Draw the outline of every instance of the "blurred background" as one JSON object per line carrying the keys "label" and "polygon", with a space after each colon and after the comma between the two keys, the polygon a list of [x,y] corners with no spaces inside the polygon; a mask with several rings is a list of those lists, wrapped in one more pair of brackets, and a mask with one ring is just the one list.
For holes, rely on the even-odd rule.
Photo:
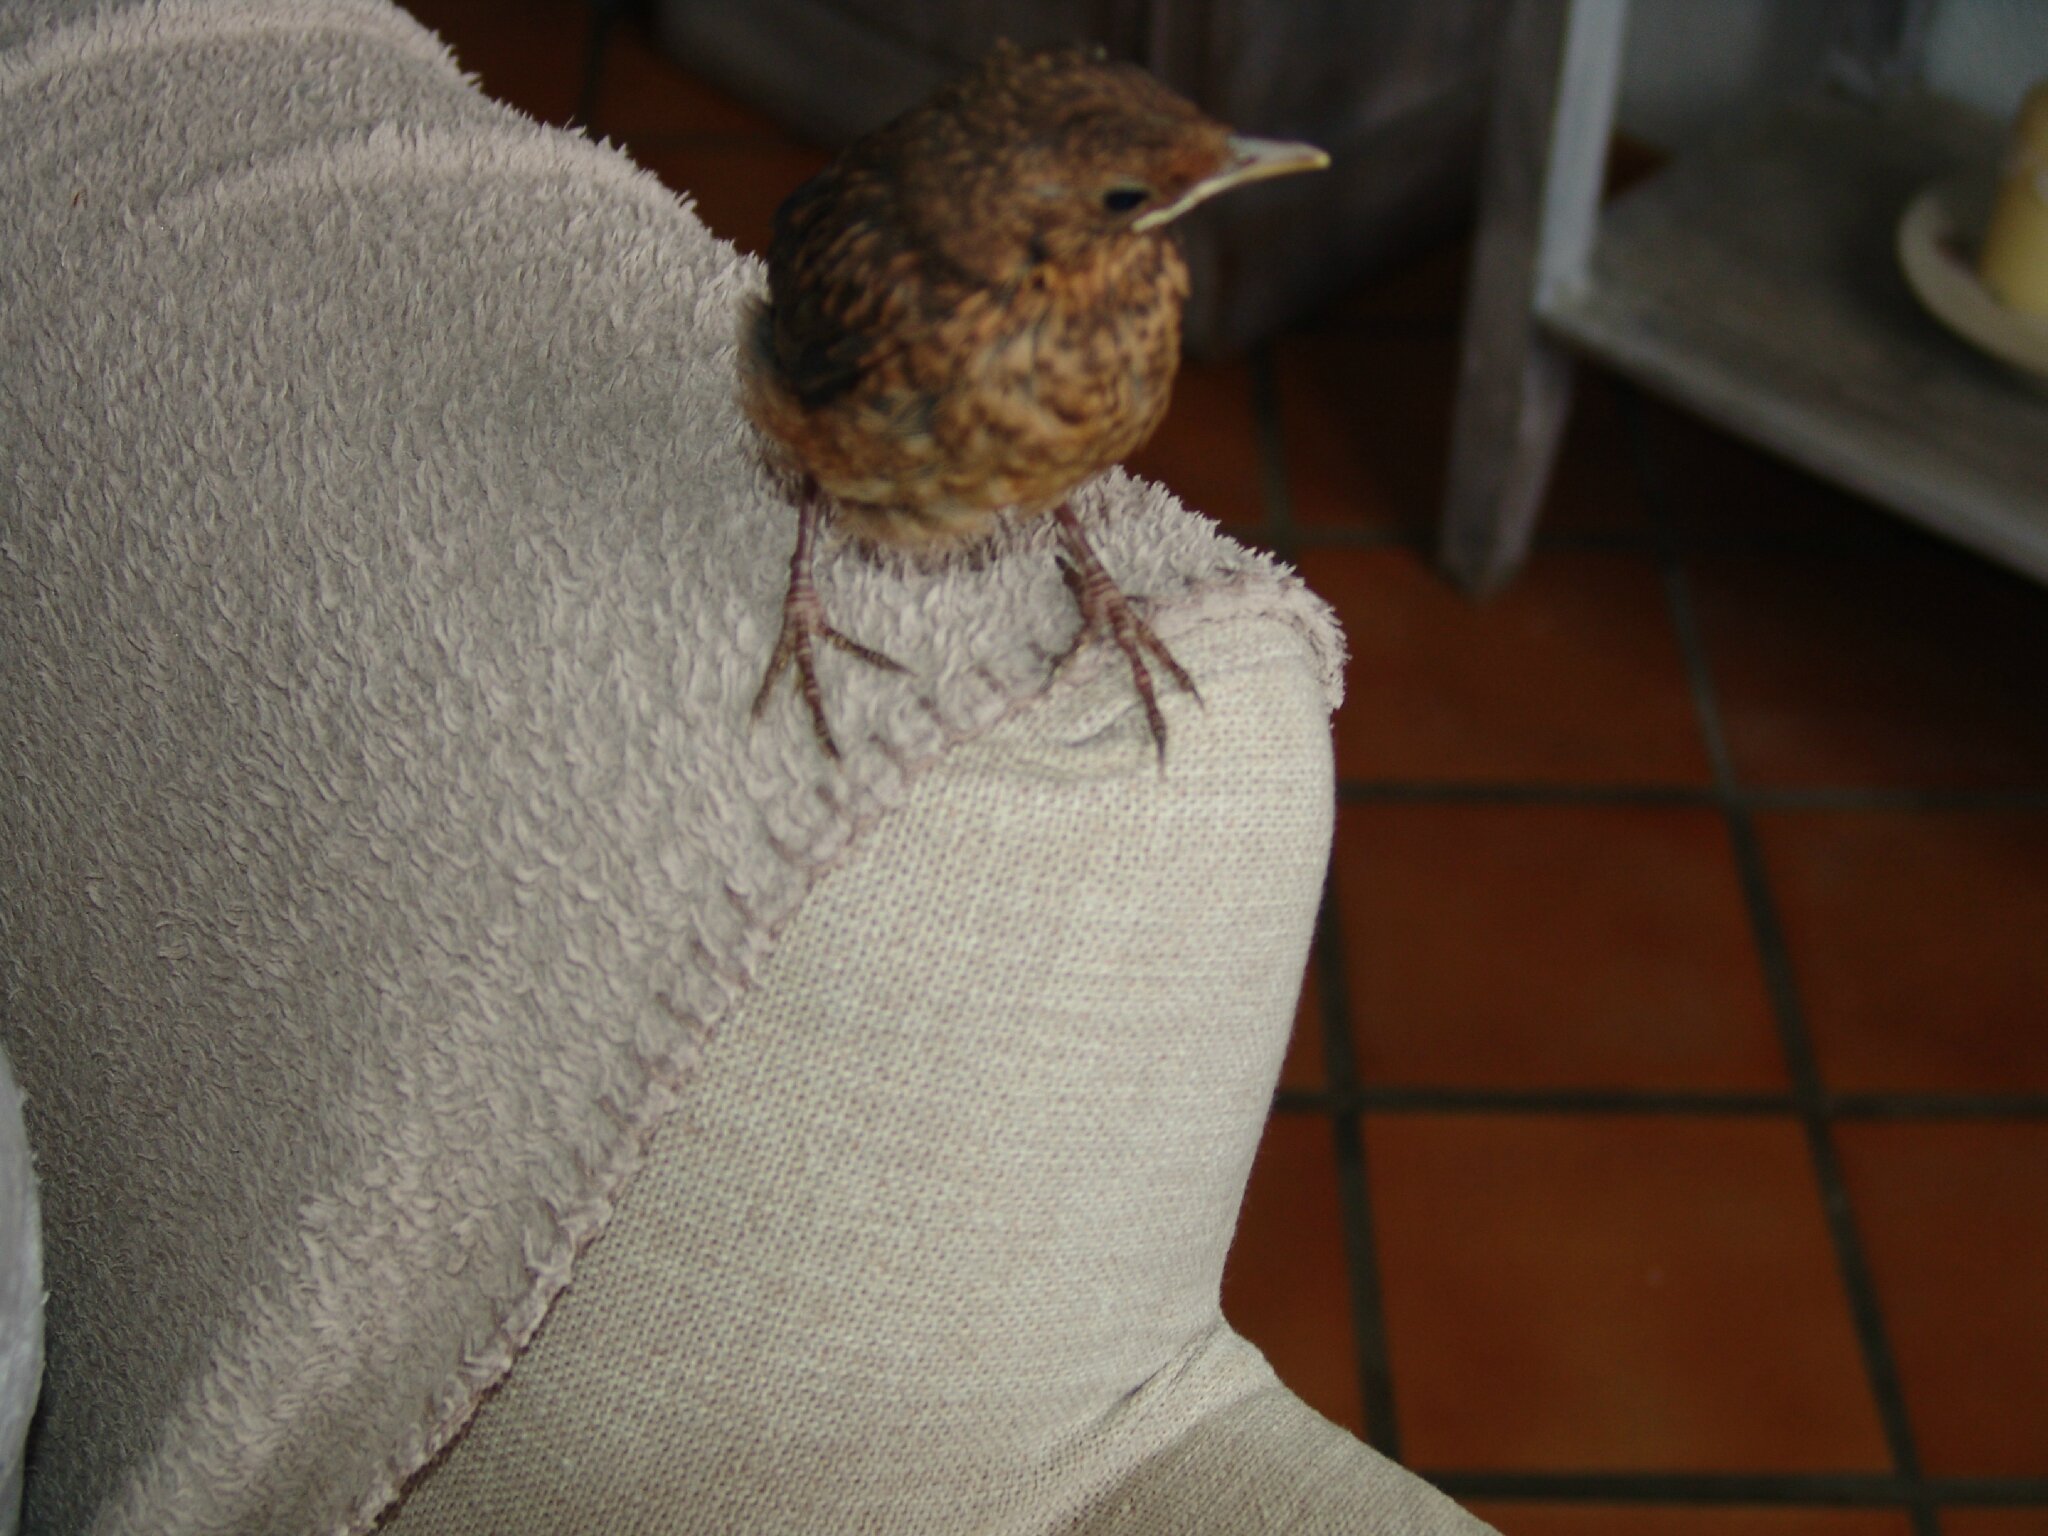
{"label": "blurred background", "polygon": [[[1294,1038],[1226,1280],[1225,1310],[1309,1402],[1466,1500],[1511,1536],[2048,1536],[2048,590],[1812,478],[1601,371],[1587,367],[1528,565],[1500,595],[1476,604],[1435,570],[1480,139],[1505,4],[1479,0],[1283,7],[1056,3],[943,7],[807,0],[594,7],[574,0],[408,0],[492,93],[544,121],[581,123],[659,175],[722,236],[759,253],[777,202],[825,161],[831,141],[886,116],[995,31],[1038,42],[1090,30],[1153,62],[1248,131],[1325,137],[1345,153],[1333,175],[1275,188],[1238,223],[1193,231],[1204,284],[1190,317],[1204,355],[1185,369],[1169,422],[1134,465],[1245,540],[1286,556],[1338,610],[1351,640],[1346,703],[1334,723],[1341,801],[1332,876]],[[1631,186],[1754,107],[1823,73],[1844,21],[1835,0],[1637,0],[1625,51],[1613,185]],[[2048,11],[2036,0],[1877,6],[1914,31],[1924,84],[2001,118],[2048,68]]]}

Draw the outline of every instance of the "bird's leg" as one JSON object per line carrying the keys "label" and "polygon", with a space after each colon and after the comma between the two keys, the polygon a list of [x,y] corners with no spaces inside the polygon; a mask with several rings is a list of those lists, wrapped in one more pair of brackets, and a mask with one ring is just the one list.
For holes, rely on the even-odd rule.
{"label": "bird's leg", "polygon": [[1072,645],[1054,664],[1057,672],[1092,638],[1107,638],[1118,646],[1128,663],[1164,770],[1167,729],[1146,661],[1147,653],[1162,666],[1175,684],[1200,702],[1196,685],[1120,590],[1088,542],[1078,520],[1067,503],[1060,503],[1053,515],[1063,545],[1060,568],[1080,610],[1082,625]]}
{"label": "bird's leg", "polygon": [[814,478],[806,476],[798,501],[798,532],[784,604],[781,632],[752,707],[752,717],[758,720],[782,671],[794,662],[799,690],[809,709],[816,734],[825,755],[836,761],[840,755],[827,723],[814,654],[816,643],[821,640],[885,671],[901,672],[906,669],[891,658],[844,635],[830,626],[811,574],[812,550],[824,497]]}

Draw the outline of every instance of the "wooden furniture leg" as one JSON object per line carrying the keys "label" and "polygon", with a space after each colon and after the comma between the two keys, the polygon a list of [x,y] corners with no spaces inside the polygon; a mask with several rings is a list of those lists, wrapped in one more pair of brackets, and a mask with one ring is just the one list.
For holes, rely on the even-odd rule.
{"label": "wooden furniture leg", "polygon": [[1503,38],[1482,174],[1479,227],[1464,325],[1459,386],[1439,558],[1446,572],[1475,597],[1498,589],[1526,556],[1570,404],[1572,363],[1562,344],[1544,334],[1537,313],[1544,294],[1583,280],[1592,244],[1616,93],[1626,0],[1515,0]]}

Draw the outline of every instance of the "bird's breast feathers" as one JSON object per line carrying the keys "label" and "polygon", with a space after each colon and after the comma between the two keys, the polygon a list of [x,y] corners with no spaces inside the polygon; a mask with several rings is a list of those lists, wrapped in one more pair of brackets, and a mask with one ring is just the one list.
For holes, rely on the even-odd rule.
{"label": "bird's breast feathers", "polygon": [[1136,237],[1103,243],[1085,259],[1040,265],[1014,283],[972,290],[935,316],[915,301],[876,308],[916,322],[897,332],[861,336],[859,376],[828,399],[807,406],[777,364],[774,315],[757,306],[744,324],[741,348],[747,410],[758,426],[848,509],[852,531],[883,543],[921,544],[979,533],[1000,508],[1045,506],[1143,444],[1165,413],[1179,357],[1181,311],[1189,289],[1186,265],[1168,238]]}

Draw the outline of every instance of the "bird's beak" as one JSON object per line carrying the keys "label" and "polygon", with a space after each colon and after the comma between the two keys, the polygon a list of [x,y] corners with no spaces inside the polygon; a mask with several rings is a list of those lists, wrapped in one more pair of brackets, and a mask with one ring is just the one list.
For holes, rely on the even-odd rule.
{"label": "bird's beak", "polygon": [[1227,140],[1228,158],[1221,169],[1190,187],[1172,203],[1143,214],[1130,226],[1139,233],[1167,225],[1197,205],[1225,191],[1251,182],[1328,167],[1329,155],[1314,145],[1233,135]]}

